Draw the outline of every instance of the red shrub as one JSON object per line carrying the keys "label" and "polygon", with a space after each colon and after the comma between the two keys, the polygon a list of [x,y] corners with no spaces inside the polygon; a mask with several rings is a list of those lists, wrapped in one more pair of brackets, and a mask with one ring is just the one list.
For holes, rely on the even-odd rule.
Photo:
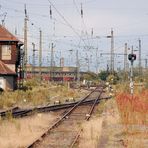
{"label": "red shrub", "polygon": [[147,124],[147,119],[146,119],[148,112],[148,91],[142,91],[142,93],[137,95],[133,96],[133,99],[132,96],[129,94],[121,93],[117,95],[116,100],[121,117],[123,122],[127,124],[132,123],[140,123],[144,124],[143,123]]}

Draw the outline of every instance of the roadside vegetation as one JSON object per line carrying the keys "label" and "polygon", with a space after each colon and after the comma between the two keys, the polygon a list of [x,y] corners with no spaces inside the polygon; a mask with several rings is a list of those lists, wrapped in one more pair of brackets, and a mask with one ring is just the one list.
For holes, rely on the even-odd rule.
{"label": "roadside vegetation", "polygon": [[34,79],[33,79],[26,82],[25,85],[26,90],[17,90],[13,92],[2,92],[0,95],[0,109],[5,109],[11,107],[17,106],[22,107],[27,107],[41,105],[54,104],[54,101],[58,100],[59,101],[62,103],[64,103],[66,99],[70,98],[74,98],[76,100],[80,98],[86,94],[87,93],[78,89],[73,89],[69,88],[69,85],[65,83],[65,84],[46,83],[41,83],[38,81]]}
{"label": "roadside vegetation", "polygon": [[119,109],[122,121],[122,123],[127,124],[139,124],[148,125],[148,89],[142,88],[136,88],[134,94],[133,98],[126,88],[123,88],[123,91],[118,92],[116,97],[116,101]]}
{"label": "roadside vegetation", "polygon": [[126,140],[126,145],[127,143],[128,147],[146,147],[146,143],[148,138],[148,77],[144,77],[142,78],[136,77],[135,80],[134,93],[133,98],[130,93],[129,82],[125,82],[121,84],[116,85],[116,96],[115,98],[119,113],[121,121],[121,125],[122,124],[124,128],[124,132],[125,136],[124,143]]}
{"label": "roadside vegetation", "polygon": [[140,147],[144,148],[147,147],[148,131],[148,71],[144,71],[140,76],[137,69],[134,69],[134,93],[133,97],[131,96],[130,91],[130,83],[128,75],[130,75],[128,73],[124,73],[124,71],[121,71],[113,75],[110,75],[107,71],[103,71],[99,73],[99,79],[108,82],[108,88],[111,87],[111,89],[106,89],[109,90],[113,90],[113,92],[111,91],[114,101],[115,101],[114,108],[118,108],[119,119],[119,123],[117,123],[118,125],[122,127],[122,131],[118,130],[119,139],[122,143],[121,144],[129,148]]}
{"label": "roadside vegetation", "polygon": [[101,71],[98,75],[98,79],[100,79],[102,81],[106,81],[113,85],[117,84],[117,83],[120,79],[117,72],[115,72],[112,74],[111,74],[107,71]]}
{"label": "roadside vegetation", "polygon": [[[111,75],[102,71],[101,73],[97,75],[93,73],[88,74],[83,77],[87,80],[98,83],[100,81],[107,81],[112,87],[113,93],[111,90],[113,98],[107,101],[102,101],[96,111],[97,112],[96,117],[92,120],[90,120],[90,124],[84,126],[84,132],[86,128],[87,130],[83,134],[85,139],[81,139],[83,144],[90,145],[94,144],[96,148],[99,141],[99,137],[104,133],[108,134],[104,136],[108,136],[114,143],[115,136],[116,138],[118,134],[118,140],[122,142],[122,145],[129,148],[136,147],[144,147],[144,143],[148,138],[148,78],[146,74],[142,79],[137,76],[135,77],[135,81],[134,94],[133,98],[131,97],[128,78],[125,80],[120,73],[116,73],[115,75]],[[71,89],[68,83],[63,84],[47,83],[41,83],[37,80],[33,79],[26,82],[25,85],[26,90],[19,90],[12,92],[3,92],[0,96],[0,109],[6,109],[10,107],[16,106],[23,107],[30,107],[40,105],[54,104],[54,101],[59,100],[64,103],[67,98],[73,98],[76,100],[86,95],[87,92],[79,89]],[[112,128],[110,132],[106,124],[111,125],[111,116],[114,127],[119,125],[124,128],[121,130]],[[15,121],[9,113],[7,118],[15,122]],[[118,113],[120,117],[116,123],[116,117]],[[17,128],[21,128],[15,123]],[[109,118],[105,118],[106,115]],[[106,131],[102,130],[106,128]]]}

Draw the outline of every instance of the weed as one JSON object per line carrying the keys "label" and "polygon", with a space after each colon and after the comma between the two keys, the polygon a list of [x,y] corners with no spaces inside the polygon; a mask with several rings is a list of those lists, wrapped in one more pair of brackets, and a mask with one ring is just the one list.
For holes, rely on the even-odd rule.
{"label": "weed", "polygon": [[78,90],[74,90],[67,87],[67,85],[61,85],[53,84],[41,83],[41,84],[37,81],[33,79],[34,80],[30,80],[25,83],[25,86],[29,88],[31,87],[31,89],[28,89],[24,91],[22,90],[17,90],[13,92],[2,92],[2,94],[0,94],[0,108],[6,109],[10,107],[16,106],[25,107],[32,106],[43,105],[47,104],[52,103],[56,100],[55,99],[59,100],[62,102],[63,102],[68,98],[80,98],[80,97],[85,94],[83,93],[78,92]]}
{"label": "weed", "polygon": [[147,120],[148,106],[148,102],[147,97],[148,99],[148,93],[147,91],[143,91],[141,95],[139,94],[138,96],[138,94],[134,96],[133,95],[133,99],[130,94],[120,93],[116,98],[117,103],[119,111],[120,111],[121,118],[123,123],[126,124],[147,124]]}
{"label": "weed", "polygon": [[96,115],[99,116],[103,113],[105,106],[106,101],[105,100],[101,100],[101,101],[98,106],[97,108]]}

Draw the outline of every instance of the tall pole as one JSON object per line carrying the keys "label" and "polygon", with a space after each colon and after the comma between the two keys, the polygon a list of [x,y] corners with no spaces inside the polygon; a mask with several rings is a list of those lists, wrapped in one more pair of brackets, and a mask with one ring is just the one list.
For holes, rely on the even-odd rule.
{"label": "tall pole", "polygon": [[144,59],[145,63],[145,69],[144,76],[145,74],[145,79],[147,79],[148,73],[148,68],[147,70],[148,66],[148,59],[146,59],[148,58]]}
{"label": "tall pole", "polygon": [[26,5],[25,3],[24,9],[25,13],[24,24],[24,50],[25,54],[24,59],[24,69],[25,77],[24,75],[25,79],[27,76],[27,61],[28,63],[27,59],[28,55],[27,50],[27,23],[28,19],[27,12]]}
{"label": "tall pole", "polygon": [[22,49],[20,49],[20,67],[19,76],[20,76],[19,83],[19,89],[23,88],[24,76],[24,68],[23,70],[24,66],[24,50]]}
{"label": "tall pole", "polygon": [[77,49],[76,54],[76,61],[77,73],[77,81],[79,85],[80,80],[79,67],[80,69],[79,60],[79,53]]}
{"label": "tall pole", "polygon": [[[133,97],[134,89],[133,76],[133,62],[135,61],[131,60],[131,66],[130,79],[130,84],[132,99]],[[133,45],[132,47],[131,54],[133,54]]]}
{"label": "tall pole", "polygon": [[90,60],[88,56],[88,72],[90,72]]}
{"label": "tall pole", "polygon": [[39,69],[40,81],[42,77],[42,70],[41,72],[42,62],[42,32],[40,28],[40,32],[39,30],[40,34],[40,38],[39,45]]}
{"label": "tall pole", "polygon": [[98,48],[96,48],[96,73],[98,73]]}
{"label": "tall pole", "polygon": [[111,57],[110,62],[111,60],[110,67],[110,71],[112,75],[114,72],[114,34],[112,28],[111,31]]}
{"label": "tall pole", "polygon": [[53,42],[51,45],[51,67],[53,67]]}
{"label": "tall pole", "polygon": [[54,74],[53,68],[54,64],[53,65],[54,57],[53,49],[54,47],[52,42],[51,47],[51,65],[50,76],[51,80],[53,80]]}
{"label": "tall pole", "polygon": [[143,75],[142,74],[141,59],[141,40],[139,38],[139,76]]}
{"label": "tall pole", "polygon": [[148,65],[148,59],[145,59],[145,68],[147,71]]}
{"label": "tall pole", "polygon": [[128,64],[127,59],[127,52],[128,46],[127,48],[127,43],[125,43],[124,56],[124,80],[126,80],[127,76],[127,68]]}
{"label": "tall pole", "polygon": [[35,44],[33,43],[32,42],[33,49],[32,62],[32,74],[34,78],[35,76],[35,50],[36,52],[35,48]]}
{"label": "tall pole", "polygon": [[125,43],[124,58],[124,72],[127,73],[127,52],[128,46],[127,48],[127,43]]}
{"label": "tall pole", "polygon": [[86,59],[85,57],[87,64],[87,70],[89,73],[90,69],[90,62],[89,57],[86,53]]}

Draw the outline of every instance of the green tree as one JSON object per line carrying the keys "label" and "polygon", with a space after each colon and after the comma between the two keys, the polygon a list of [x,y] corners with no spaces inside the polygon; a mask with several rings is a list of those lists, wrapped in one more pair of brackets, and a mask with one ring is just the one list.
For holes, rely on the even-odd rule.
{"label": "green tree", "polygon": [[87,73],[86,72],[83,76],[83,79],[90,81],[96,80],[97,79],[97,75],[95,73],[91,72]]}
{"label": "green tree", "polygon": [[107,78],[109,74],[107,71],[101,71],[98,75],[98,76],[101,80],[106,81]]}

